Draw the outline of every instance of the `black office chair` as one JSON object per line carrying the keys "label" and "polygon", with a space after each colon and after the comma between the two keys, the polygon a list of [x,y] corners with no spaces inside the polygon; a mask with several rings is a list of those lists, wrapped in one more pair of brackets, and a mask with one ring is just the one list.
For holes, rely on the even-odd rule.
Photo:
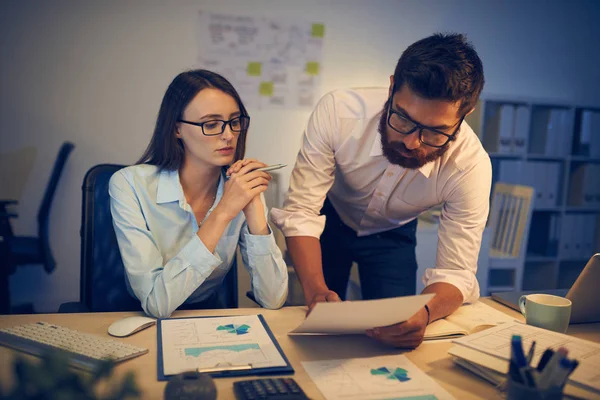
{"label": "black office chair", "polygon": [[8,282],[8,276],[14,273],[20,265],[42,264],[46,273],[52,273],[57,266],[51,250],[49,236],[49,226],[50,212],[58,183],[67,160],[70,154],[75,147],[72,142],[63,142],[56,159],[37,215],[38,237],[14,236],[9,219],[19,216],[14,213],[8,212],[7,206],[18,204],[16,200],[0,200],[0,272],[2,285],[0,289],[3,293],[0,308],[0,313],[10,313],[10,300]]}
{"label": "black office chair", "polygon": [[[125,272],[114,230],[112,216],[110,210],[110,197],[108,191],[109,180],[114,173],[125,166],[121,165],[100,164],[91,168],[85,175],[82,192],[81,258],[80,302],[63,303],[60,307],[58,312],[89,312],[138,311],[142,310],[139,300],[135,299],[128,293],[125,280]],[[234,260],[234,264],[226,276],[225,281],[219,293],[221,303],[227,308],[237,308],[238,304],[237,281],[237,268]]]}

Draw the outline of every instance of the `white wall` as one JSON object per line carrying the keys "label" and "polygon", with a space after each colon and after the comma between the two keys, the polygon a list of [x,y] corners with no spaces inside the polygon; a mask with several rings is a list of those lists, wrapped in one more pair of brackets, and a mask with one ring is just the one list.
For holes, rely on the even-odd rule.
{"label": "white wall", "polygon": [[[76,147],[60,183],[51,217],[52,246],[58,264],[55,273],[48,276],[37,266],[20,269],[11,279],[14,303],[33,301],[38,311],[55,311],[61,302],[78,299],[79,271],[79,239],[81,184],[84,173],[90,166],[104,162],[133,163],[148,143],[161,98],[167,85],[178,72],[194,66],[197,55],[195,32],[196,12],[200,9],[254,15],[295,17],[326,24],[321,94],[339,87],[386,85],[401,52],[409,44],[436,31],[457,31],[467,33],[484,61],[487,93],[539,97],[600,106],[600,51],[600,3],[595,1],[485,1],[471,0],[406,1],[392,0],[311,0],[95,1],[4,0],[0,5],[0,156],[30,146],[38,148],[32,174],[23,177],[15,170],[13,179],[27,179],[18,210],[20,216],[13,225],[18,234],[36,234],[35,216],[59,145],[65,140],[74,141]],[[253,120],[247,154],[270,163],[283,162],[293,164],[309,110],[257,111],[250,108]],[[291,167],[281,176],[285,187]]]}

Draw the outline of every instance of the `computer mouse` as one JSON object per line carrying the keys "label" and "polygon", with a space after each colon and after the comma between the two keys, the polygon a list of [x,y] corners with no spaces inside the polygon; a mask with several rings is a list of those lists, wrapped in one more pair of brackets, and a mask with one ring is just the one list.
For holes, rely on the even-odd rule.
{"label": "computer mouse", "polygon": [[121,319],[111,324],[108,329],[108,333],[113,336],[120,337],[126,337],[155,324],[156,320],[153,318],[142,316],[133,316]]}

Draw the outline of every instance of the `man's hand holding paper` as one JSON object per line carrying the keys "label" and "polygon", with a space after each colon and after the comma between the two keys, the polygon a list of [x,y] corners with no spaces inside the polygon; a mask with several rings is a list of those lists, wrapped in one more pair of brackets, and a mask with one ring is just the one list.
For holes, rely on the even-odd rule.
{"label": "man's hand holding paper", "polygon": [[378,327],[366,331],[367,336],[394,347],[403,348],[417,348],[423,341],[426,328],[429,320],[427,312],[423,306],[419,311],[407,320],[390,326]]}
{"label": "man's hand holding paper", "polygon": [[363,334],[368,330],[380,327],[386,327],[407,321],[411,327],[415,323],[409,320],[422,309],[424,305],[433,298],[434,294],[424,294],[422,295],[399,297],[374,300],[317,303],[304,322],[289,334]]}

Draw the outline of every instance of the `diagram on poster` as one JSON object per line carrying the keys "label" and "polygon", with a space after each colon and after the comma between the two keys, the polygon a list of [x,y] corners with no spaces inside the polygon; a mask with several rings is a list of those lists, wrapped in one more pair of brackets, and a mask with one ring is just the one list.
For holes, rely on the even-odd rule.
{"label": "diagram on poster", "polygon": [[322,49],[325,32],[324,24],[298,20],[234,15],[200,11],[198,21],[198,56],[199,67],[219,73],[229,80],[237,90],[246,105],[257,109],[276,108],[298,108],[313,107],[316,101],[315,92],[320,81],[321,69]]}

